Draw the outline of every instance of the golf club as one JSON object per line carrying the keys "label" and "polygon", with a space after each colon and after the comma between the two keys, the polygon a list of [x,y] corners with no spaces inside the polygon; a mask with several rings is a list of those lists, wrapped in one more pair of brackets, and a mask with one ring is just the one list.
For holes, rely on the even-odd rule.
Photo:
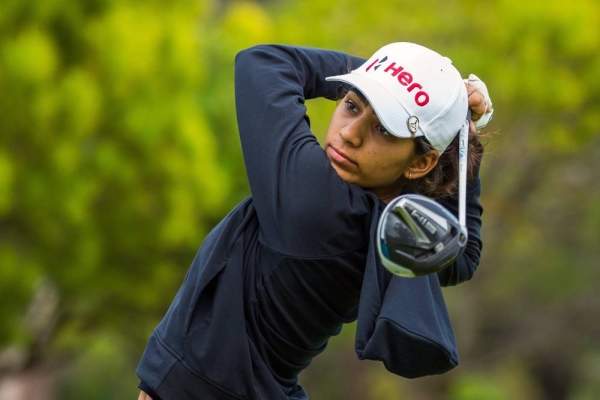
{"label": "golf club", "polygon": [[427,275],[438,271],[446,267],[457,259],[466,246],[468,235],[466,224],[466,181],[468,141],[470,110],[466,121],[459,133],[459,186],[458,190],[459,212],[458,219],[444,207],[435,201],[422,195],[412,194],[401,195],[393,200],[387,205],[379,219],[377,234],[377,251],[384,267],[394,274],[404,277],[413,277]]}

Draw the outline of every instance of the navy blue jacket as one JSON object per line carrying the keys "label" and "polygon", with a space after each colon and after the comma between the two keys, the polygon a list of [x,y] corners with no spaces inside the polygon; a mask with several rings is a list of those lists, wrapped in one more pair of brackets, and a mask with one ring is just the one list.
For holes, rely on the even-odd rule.
{"label": "navy blue jacket", "polygon": [[[235,88],[238,125],[251,193],[204,240],[168,312],[152,334],[137,371],[144,389],[160,399],[308,399],[296,376],[325,348],[330,337],[339,333],[343,324],[357,320],[356,349],[359,358],[381,360],[389,371],[409,378],[442,373],[457,365],[458,359],[454,335],[441,291],[441,285],[454,285],[470,278],[478,265],[481,246],[480,236],[482,207],[479,202],[479,178],[471,182],[468,194],[469,247],[457,262],[437,275],[410,279],[393,276],[380,265],[375,248],[375,228],[384,205],[372,193],[339,178],[310,129],[305,104],[305,99],[337,97],[339,84],[325,81],[325,77],[347,72],[365,61],[339,52],[287,46],[258,46],[238,53],[235,66]],[[444,204],[456,213],[455,201],[449,200]]]}

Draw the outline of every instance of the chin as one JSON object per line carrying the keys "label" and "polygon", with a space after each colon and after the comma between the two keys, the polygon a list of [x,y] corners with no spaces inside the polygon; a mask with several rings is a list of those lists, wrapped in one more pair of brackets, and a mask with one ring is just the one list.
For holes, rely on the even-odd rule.
{"label": "chin", "polygon": [[330,162],[331,167],[334,169],[339,178],[347,182],[352,183],[347,179],[351,177],[350,174],[342,169],[341,169],[338,167],[332,162]]}
{"label": "chin", "polygon": [[345,171],[336,169],[336,172],[339,178],[343,180],[347,183],[354,184],[360,186],[361,186],[355,176],[352,175]]}

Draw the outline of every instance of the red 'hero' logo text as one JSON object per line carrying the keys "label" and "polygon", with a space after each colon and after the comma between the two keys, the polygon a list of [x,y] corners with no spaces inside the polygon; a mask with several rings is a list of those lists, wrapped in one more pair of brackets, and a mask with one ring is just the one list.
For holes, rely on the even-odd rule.
{"label": "red 'hero' logo text", "polygon": [[[405,71],[403,66],[396,66],[396,62],[392,62],[385,68],[384,72],[389,73],[396,78],[399,83],[406,87],[406,90],[411,94],[415,89],[419,90],[415,93],[414,100],[418,106],[425,106],[430,100],[428,93],[424,91],[422,85],[416,82],[413,82],[413,76],[409,72]],[[379,59],[377,59],[366,68],[367,73],[373,66],[379,62]],[[374,70],[378,69],[382,65],[377,65]],[[380,63],[384,62],[387,58],[386,56]]]}

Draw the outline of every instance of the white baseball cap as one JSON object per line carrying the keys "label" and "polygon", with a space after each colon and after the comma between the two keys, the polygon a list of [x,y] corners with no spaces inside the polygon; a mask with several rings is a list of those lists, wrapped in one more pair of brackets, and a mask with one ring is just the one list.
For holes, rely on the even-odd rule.
{"label": "white baseball cap", "polygon": [[453,66],[451,60],[425,47],[413,43],[399,42],[386,45],[380,49],[365,63],[348,74],[328,77],[327,81],[340,81],[351,85],[357,89],[366,97],[383,126],[394,136],[405,138],[424,136],[441,155],[467,121],[468,99],[467,90],[458,70]]}

